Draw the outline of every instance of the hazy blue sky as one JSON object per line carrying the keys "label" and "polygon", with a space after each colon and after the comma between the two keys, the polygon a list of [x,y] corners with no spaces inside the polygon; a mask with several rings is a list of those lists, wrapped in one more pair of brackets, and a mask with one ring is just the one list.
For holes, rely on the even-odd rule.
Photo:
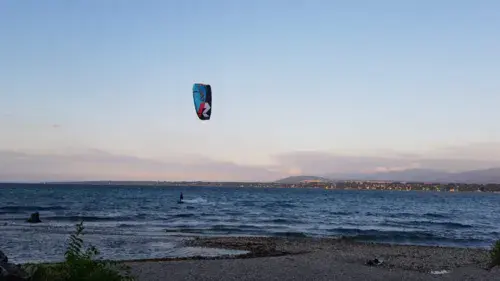
{"label": "hazy blue sky", "polygon": [[[265,0],[243,1],[226,0],[132,1],[28,1],[0,0],[0,148],[6,155],[0,163],[9,169],[4,178],[35,178],[43,173],[52,177],[126,177],[170,179],[178,178],[265,179],[289,174],[320,171],[342,172],[347,163],[378,159],[368,166],[351,164],[352,172],[417,167],[456,169],[449,157],[466,158],[464,169],[495,165],[500,161],[500,16],[500,1],[421,0],[417,1],[305,1]],[[193,82],[210,83],[213,89],[212,121],[200,122],[195,114],[191,91]],[[423,159],[438,158],[442,160],[437,167],[426,165]],[[128,167],[118,169],[116,163],[124,164],[120,157],[128,157]]]}

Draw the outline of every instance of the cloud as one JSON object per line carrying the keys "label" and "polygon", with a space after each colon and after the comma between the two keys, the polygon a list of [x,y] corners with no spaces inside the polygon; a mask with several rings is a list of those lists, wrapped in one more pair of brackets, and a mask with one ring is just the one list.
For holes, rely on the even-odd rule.
{"label": "cloud", "polygon": [[384,154],[380,153],[370,156],[351,155],[338,153],[315,151],[300,151],[280,154],[274,156],[275,162],[285,170],[298,170],[305,174],[322,175],[336,173],[340,174],[345,173],[367,173],[397,171],[412,169],[433,169],[453,172],[457,172],[476,169],[485,169],[495,167],[500,167],[500,143],[474,143],[472,144],[458,146],[440,147],[420,154],[412,153],[398,153],[396,152]]}
{"label": "cloud", "polygon": [[240,165],[228,162],[215,161],[200,157],[197,162],[192,155],[187,161],[164,161],[140,158],[132,156],[113,154],[98,150],[86,150],[69,153],[31,153],[11,151],[0,151],[0,181],[32,181],[73,180],[195,180],[218,181],[223,180],[232,181],[274,180],[282,175],[278,172],[270,170],[265,167],[259,167]]}
{"label": "cloud", "polygon": [[56,152],[16,151],[0,151],[0,181],[40,181],[63,180],[194,180],[217,181],[272,181],[286,176],[303,174],[308,175],[352,174],[399,171],[410,169],[433,169],[453,172],[500,167],[500,143],[477,143],[469,145],[442,147],[420,153],[413,153],[390,151],[377,152],[371,155],[344,154],[320,151],[298,151],[274,155],[275,165],[269,166],[252,166],[220,161],[197,155],[173,155],[168,159],[148,159],[122,154],[115,154],[95,149],[78,150],[73,148],[60,149]]}
{"label": "cloud", "polygon": [[432,153],[433,158],[441,158],[464,159],[470,159],[482,161],[492,161],[494,162],[500,160],[500,143],[496,142],[482,142],[480,143],[472,143],[465,145],[453,145],[441,147],[436,148]]}
{"label": "cloud", "polygon": [[286,169],[291,170],[300,170],[304,174],[312,174],[319,175],[331,173],[346,173],[373,172],[385,169],[387,170],[396,168],[401,169],[409,168],[414,165],[411,160],[401,157],[356,156],[344,155],[325,152],[292,152],[274,156],[278,164]]}

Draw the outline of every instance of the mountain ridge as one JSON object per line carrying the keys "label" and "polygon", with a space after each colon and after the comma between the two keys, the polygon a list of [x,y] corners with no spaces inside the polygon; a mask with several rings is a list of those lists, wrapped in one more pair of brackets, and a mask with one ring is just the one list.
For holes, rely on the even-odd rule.
{"label": "mountain ridge", "polygon": [[383,181],[419,182],[457,183],[480,184],[486,184],[490,183],[495,184],[500,184],[500,168],[489,168],[487,169],[479,169],[460,172],[449,172],[440,170],[428,169],[410,169],[398,171],[381,172],[365,174],[359,173],[333,173],[325,175],[305,175],[289,177],[281,179],[275,182],[284,183],[300,183],[296,179],[309,180],[320,180],[329,181],[333,180],[340,181],[346,180]]}

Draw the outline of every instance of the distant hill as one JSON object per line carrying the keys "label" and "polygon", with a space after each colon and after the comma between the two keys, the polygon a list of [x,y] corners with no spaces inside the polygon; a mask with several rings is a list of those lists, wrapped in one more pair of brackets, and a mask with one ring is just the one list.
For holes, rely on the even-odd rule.
{"label": "distant hill", "polygon": [[288,184],[295,184],[308,181],[318,181],[329,182],[332,180],[324,177],[314,176],[292,176],[290,177],[289,177],[276,181],[277,183]]}
{"label": "distant hill", "polygon": [[325,177],[330,178],[337,180],[368,180],[391,181],[422,182],[435,182],[446,183],[451,182],[487,184],[488,183],[495,183],[500,184],[500,168],[490,168],[492,169],[474,170],[456,173],[452,173],[444,171],[428,169],[411,169],[400,171],[383,172],[367,174],[356,173],[350,174],[330,174]]}
{"label": "distant hill", "polygon": [[485,184],[490,183],[495,183],[500,184],[500,168],[490,168],[492,169],[475,170],[458,173],[452,174],[449,175],[448,179],[453,182],[474,183],[481,183]]}

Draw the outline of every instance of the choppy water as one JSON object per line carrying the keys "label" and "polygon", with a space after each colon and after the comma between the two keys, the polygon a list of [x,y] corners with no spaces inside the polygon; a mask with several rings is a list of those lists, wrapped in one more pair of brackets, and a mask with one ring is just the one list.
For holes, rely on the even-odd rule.
{"label": "choppy water", "polygon": [[[61,260],[68,234],[72,232],[76,223],[83,219],[86,230],[86,239],[101,249],[104,257],[118,259],[168,257],[196,255],[215,255],[221,253],[195,248],[183,248],[179,242],[186,236],[203,235],[307,236],[333,236],[344,235],[353,236],[360,240],[399,243],[472,247],[489,247],[493,241],[500,238],[500,195],[489,193],[453,193],[378,191],[353,191],[302,189],[215,188],[203,187],[141,187],[46,185],[15,185],[0,184],[0,249],[16,262]],[[25,221],[33,211],[39,211],[43,222],[39,224],[29,224]],[[184,194],[186,204],[176,204],[181,190]]]}

